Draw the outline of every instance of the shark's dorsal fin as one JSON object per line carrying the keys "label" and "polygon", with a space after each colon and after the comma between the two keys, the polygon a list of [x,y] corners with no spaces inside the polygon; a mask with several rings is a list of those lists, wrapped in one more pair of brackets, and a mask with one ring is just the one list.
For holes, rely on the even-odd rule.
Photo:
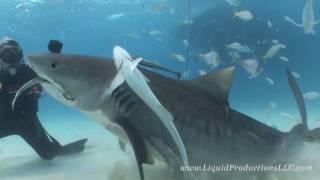
{"label": "shark's dorsal fin", "polygon": [[220,102],[225,103],[228,101],[229,93],[233,83],[235,70],[235,67],[230,67],[217,72],[212,72],[207,74],[203,76],[201,76],[195,79],[190,81],[194,86],[196,86],[202,90],[206,92],[217,99],[218,100],[220,100]]}

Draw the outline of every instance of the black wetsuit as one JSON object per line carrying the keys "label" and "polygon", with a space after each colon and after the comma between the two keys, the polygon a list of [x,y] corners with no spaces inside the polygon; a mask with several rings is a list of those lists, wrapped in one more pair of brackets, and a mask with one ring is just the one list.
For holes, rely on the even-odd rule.
{"label": "black wetsuit", "polygon": [[14,75],[9,75],[5,70],[0,70],[0,138],[2,138],[11,135],[18,135],[22,137],[38,154],[42,158],[48,160],[52,159],[59,154],[62,148],[58,141],[49,135],[40,123],[37,115],[38,107],[38,100],[42,89],[40,85],[34,87],[20,96],[17,100],[15,105],[14,112],[13,111],[11,105],[16,92],[21,86],[32,79],[36,77],[35,73],[25,64],[21,64],[17,69],[17,73]]}

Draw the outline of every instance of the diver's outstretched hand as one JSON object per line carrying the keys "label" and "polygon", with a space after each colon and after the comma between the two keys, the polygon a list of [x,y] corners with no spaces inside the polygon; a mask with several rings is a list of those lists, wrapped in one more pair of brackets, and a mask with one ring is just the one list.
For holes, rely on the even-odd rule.
{"label": "diver's outstretched hand", "polygon": [[59,153],[59,155],[67,155],[76,153],[80,153],[80,152],[84,151],[85,147],[85,143],[86,143],[88,139],[86,138],[84,139],[82,139],[65,145],[61,147],[61,149]]}

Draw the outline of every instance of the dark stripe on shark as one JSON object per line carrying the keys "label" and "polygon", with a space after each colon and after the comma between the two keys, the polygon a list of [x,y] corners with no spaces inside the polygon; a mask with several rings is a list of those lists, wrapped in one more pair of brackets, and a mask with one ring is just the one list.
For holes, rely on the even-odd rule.
{"label": "dark stripe on shark", "polygon": [[276,144],[280,144],[282,141],[286,136],[286,134],[280,131],[266,125],[246,115],[232,109],[230,109],[230,119],[233,126],[240,130],[244,132],[249,132],[255,135],[260,139],[261,139],[262,143],[273,145]]}
{"label": "dark stripe on shark", "polygon": [[[183,139],[186,143],[195,141],[199,143],[200,146],[203,143],[209,143],[214,144],[218,140],[224,137],[228,137],[233,135],[231,134],[229,122],[224,113],[221,113],[219,106],[213,107],[196,107],[197,102],[192,103],[190,98],[188,103],[188,97],[184,97],[184,103],[180,104],[180,103],[173,104],[172,107],[167,107],[173,114],[174,118],[174,122]],[[190,106],[184,106],[181,104],[190,104]],[[209,112],[210,116],[204,116]],[[210,105],[214,105],[212,102]],[[193,111],[195,113],[189,113]]]}
{"label": "dark stripe on shark", "polygon": [[129,90],[127,84],[122,84],[113,91],[111,97],[114,99],[116,108],[121,114],[127,117],[138,108],[139,104],[138,102],[139,102],[138,98]]}
{"label": "dark stripe on shark", "polygon": [[[174,120],[175,124],[183,139],[184,143],[189,144],[197,144],[200,146],[204,146],[204,144],[206,148],[211,148],[218,145],[225,145],[225,147],[233,147],[238,145],[236,144],[251,145],[253,144],[258,145],[268,145],[266,147],[277,147],[273,145],[280,145],[286,136],[286,134],[272,128],[245,115],[234,110],[230,109],[230,119],[216,118],[205,118],[201,119],[196,117],[197,116],[192,117],[181,113],[176,115]],[[221,141],[232,142],[229,144],[225,144]],[[215,147],[216,149],[220,148],[223,149],[223,147]],[[270,149],[266,148],[266,151],[270,151]]]}

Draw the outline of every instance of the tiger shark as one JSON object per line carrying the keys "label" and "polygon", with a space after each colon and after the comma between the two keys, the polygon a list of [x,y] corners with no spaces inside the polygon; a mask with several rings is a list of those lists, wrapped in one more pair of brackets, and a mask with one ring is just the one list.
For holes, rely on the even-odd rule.
{"label": "tiger shark", "polygon": [[[227,163],[242,164],[254,164],[258,163],[273,164],[279,161],[288,160],[298,152],[305,136],[309,131],[306,124],[306,113],[303,99],[297,83],[289,70],[287,71],[289,83],[298,104],[302,119],[302,123],[297,125],[289,132],[283,132],[268,126],[230,107],[228,100],[229,94],[234,78],[235,68],[231,67],[220,71],[210,73],[192,80],[178,80],[164,76],[148,69],[139,68],[144,75],[149,81],[149,86],[164,107],[172,114],[174,123],[180,135],[186,149],[190,167],[181,167],[179,151],[169,134],[160,122],[159,117],[136,95],[126,82],[119,86],[109,95],[105,97],[105,91],[110,85],[117,74],[117,70],[112,59],[100,57],[65,54],[36,54],[27,56],[27,61],[31,67],[39,76],[38,80],[47,92],[59,101],[80,111],[103,126],[124,143],[132,144],[138,164],[153,164],[155,159],[165,162],[174,172],[177,179],[187,179],[185,173],[194,167],[198,167],[211,164],[220,165]],[[218,177],[232,180],[235,174],[219,174],[211,173],[209,178]],[[196,173],[197,177],[202,178],[201,173]],[[145,178],[140,171],[141,179]]]}

